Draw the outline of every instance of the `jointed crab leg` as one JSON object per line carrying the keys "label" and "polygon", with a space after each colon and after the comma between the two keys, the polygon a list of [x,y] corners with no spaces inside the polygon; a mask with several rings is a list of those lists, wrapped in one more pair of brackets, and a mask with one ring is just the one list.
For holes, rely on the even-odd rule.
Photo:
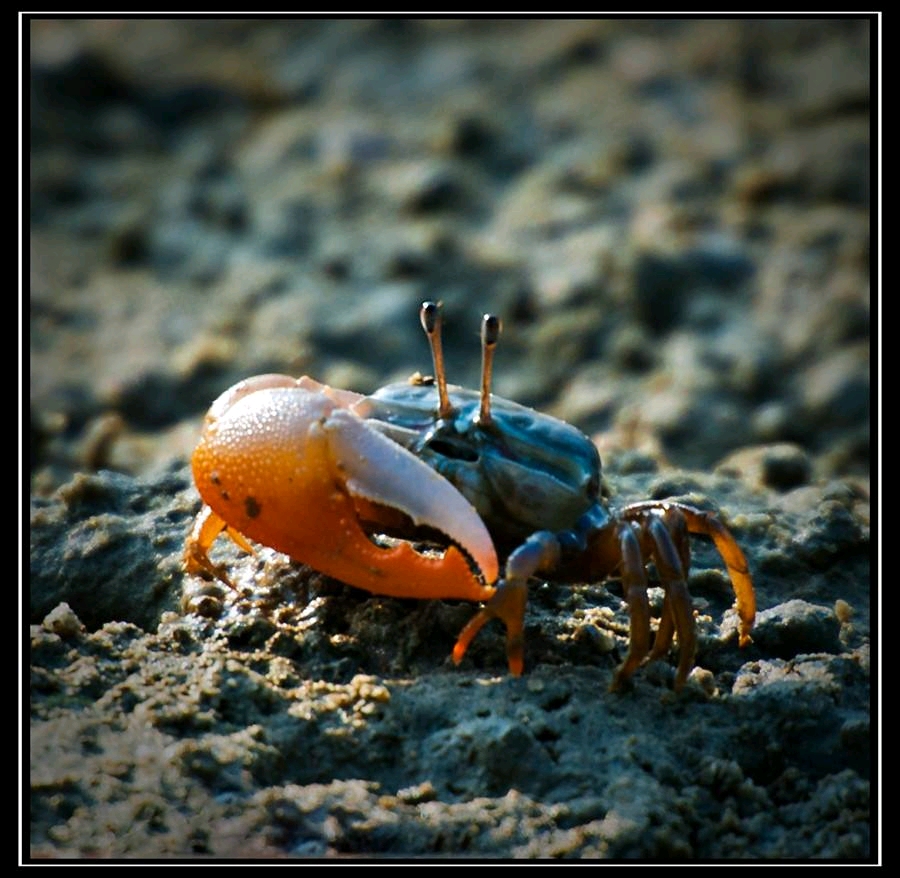
{"label": "jointed crab leg", "polygon": [[234,588],[223,566],[214,564],[208,555],[208,550],[222,532],[226,533],[236,545],[248,553],[255,554],[255,550],[240,532],[231,527],[205,504],[196,518],[185,546],[184,561],[188,574],[202,574],[214,577],[229,587]]}
{"label": "jointed crab leg", "polygon": [[669,530],[661,517],[653,514],[645,526],[653,543],[653,555],[665,592],[665,598],[661,624],[650,656],[651,660],[664,656],[671,643],[673,628],[679,643],[679,662],[674,684],[676,692],[682,688],[693,665],[697,646],[697,638],[690,597],[687,589],[685,571]]}
{"label": "jointed crab leg", "polygon": [[754,589],[745,556],[732,535],[715,514],[697,509],[682,503],[661,501],[647,501],[630,505],[621,511],[621,517],[631,520],[643,521],[648,513],[661,513],[671,533],[677,521],[681,517],[688,532],[710,536],[725,563],[735,595],[735,605],[740,619],[739,634],[739,645],[743,647],[751,643],[750,632],[755,619],[756,609]]}
{"label": "jointed crab leg", "polygon": [[[666,590],[662,612],[650,658],[651,660],[663,657],[670,647],[676,631],[676,618],[670,605],[675,596],[668,584],[675,580],[683,580],[690,567],[690,546],[685,518],[676,510],[670,510],[662,515],[667,541],[674,544],[674,548],[678,553],[680,564],[680,571],[671,556],[671,550],[659,544],[662,538],[658,534],[655,541],[658,545],[655,553],[658,569],[663,577]],[[691,626],[689,637],[694,638],[693,624]],[[679,593],[685,600],[686,588],[683,594],[679,588]],[[664,570],[669,570],[668,580],[664,574]],[[655,514],[650,522],[659,520]],[[682,635],[679,633],[679,642],[683,643]],[[670,558],[667,565],[665,558]],[[688,655],[686,650],[682,655]]]}
{"label": "jointed crab leg", "polygon": [[647,593],[647,578],[638,538],[635,531],[636,526],[623,520],[618,526],[617,533],[622,561],[622,580],[625,599],[629,608],[630,620],[630,641],[629,650],[625,660],[614,676],[609,690],[615,691],[625,684],[640,665],[649,651],[650,637],[650,611]]}

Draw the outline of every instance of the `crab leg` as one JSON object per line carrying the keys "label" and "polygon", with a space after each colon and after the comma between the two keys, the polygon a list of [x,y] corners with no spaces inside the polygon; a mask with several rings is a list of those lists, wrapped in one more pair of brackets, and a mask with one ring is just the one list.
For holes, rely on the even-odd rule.
{"label": "crab leg", "polygon": [[725,563],[735,595],[735,605],[740,619],[739,632],[739,646],[744,647],[751,643],[750,631],[754,623],[756,611],[755,596],[752,581],[745,556],[732,535],[716,515],[681,503],[660,501],[649,501],[633,504],[622,510],[622,516],[631,520],[643,520],[645,515],[655,511],[662,512],[668,523],[679,515],[683,517],[687,530],[691,533],[705,535],[711,538]]}
{"label": "crab leg", "polygon": [[726,565],[736,597],[736,606],[740,620],[739,633],[739,646],[744,647],[751,643],[750,631],[754,623],[756,611],[755,594],[746,559],[741,549],[729,531],[715,515],[688,507],[678,505],[678,509],[685,516],[688,528],[691,532],[707,535],[711,537]]}
{"label": "crab leg", "polygon": [[527,601],[527,583],[529,578],[541,569],[553,569],[558,563],[560,552],[559,543],[555,535],[548,531],[541,531],[533,534],[509,556],[505,566],[503,578],[498,584],[495,593],[467,624],[460,633],[452,653],[453,662],[458,664],[476,635],[489,620],[496,618],[502,620],[507,629],[507,656],[510,672],[515,676],[521,676],[524,665],[524,614]]}
{"label": "crab leg", "polygon": [[232,528],[208,506],[204,504],[197,516],[185,545],[184,561],[187,572],[192,575],[201,574],[215,577],[229,587],[234,588],[223,566],[215,564],[208,556],[208,551],[219,535],[224,531],[235,544],[248,553],[255,553],[253,546],[245,539],[241,533]]}
{"label": "crab leg", "polygon": [[649,651],[650,637],[650,611],[647,593],[647,578],[639,542],[635,530],[635,525],[622,521],[617,530],[622,561],[622,579],[625,599],[629,608],[630,620],[630,635],[629,650],[625,660],[616,672],[610,687],[610,691],[618,691],[630,678],[642,662]]}
{"label": "crab leg", "polygon": [[[672,540],[679,554],[681,569],[685,578],[690,568],[690,545],[686,523],[683,515],[673,508],[664,513],[663,519],[668,535]],[[667,589],[664,601],[663,608],[650,658],[655,659],[664,655],[671,645],[675,632],[675,619],[670,607],[671,599]]]}
{"label": "crab leg", "polygon": [[674,542],[664,521],[654,513],[646,524],[646,529],[653,542],[653,554],[666,594],[663,612],[663,620],[650,656],[651,660],[663,656],[670,646],[673,626],[679,642],[679,662],[674,685],[675,692],[681,690],[693,665],[697,646],[696,630],[690,597],[685,581],[686,575]]}

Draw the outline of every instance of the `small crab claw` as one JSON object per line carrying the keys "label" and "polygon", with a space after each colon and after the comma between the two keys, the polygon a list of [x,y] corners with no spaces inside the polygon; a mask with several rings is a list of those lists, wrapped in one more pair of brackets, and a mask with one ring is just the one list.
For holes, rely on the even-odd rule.
{"label": "small crab claw", "polygon": [[493,596],[470,620],[460,633],[452,653],[454,663],[459,664],[475,636],[488,621],[495,618],[502,620],[507,630],[507,656],[510,672],[515,676],[521,676],[524,666],[524,616],[527,600],[529,578],[540,570],[548,570],[557,567],[560,555],[560,545],[555,535],[548,531],[538,531],[526,539],[507,559],[503,576]]}
{"label": "small crab claw", "polygon": [[[485,600],[493,594],[499,566],[491,537],[474,508],[452,485],[414,455],[371,428],[350,410],[356,394],[330,393],[324,386],[268,376],[248,392],[236,393],[209,418],[192,460],[195,481],[204,501],[229,528],[284,553],[335,578],[378,594],[405,597]],[[415,523],[445,535],[449,544],[443,554],[417,552],[406,540],[383,546],[372,541],[360,523],[360,507],[400,512]],[[210,540],[204,537],[193,551],[202,560]]]}

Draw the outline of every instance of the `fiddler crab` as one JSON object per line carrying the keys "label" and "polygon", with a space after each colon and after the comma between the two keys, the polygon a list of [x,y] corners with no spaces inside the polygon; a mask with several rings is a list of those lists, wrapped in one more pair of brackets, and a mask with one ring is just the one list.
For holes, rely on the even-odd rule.
{"label": "fiddler crab", "polygon": [[[538,575],[547,580],[589,583],[620,575],[630,616],[630,644],[625,660],[615,673],[611,689],[621,688],[645,659],[662,658],[677,637],[679,655],[674,687],[681,690],[692,668],[698,643],[691,601],[686,583],[690,560],[689,533],[710,536],[725,562],[736,597],[740,646],[748,645],[755,616],[755,593],[744,554],[717,515],[674,501],[637,502],[611,511],[600,498],[600,456],[590,438],[563,421],[491,394],[493,354],[500,332],[499,318],[485,314],[481,329],[482,368],[479,392],[447,384],[442,352],[440,305],[425,301],[419,314],[431,348],[435,377],[413,376],[408,383],[393,383],[368,396],[324,385],[310,378],[267,373],[238,382],[212,403],[190,464],[203,504],[185,544],[187,572],[215,577],[231,586],[226,572],[207,553],[222,531],[246,551],[254,551],[248,539],[264,544],[341,581],[378,595],[406,598],[467,600],[484,603],[459,634],[451,655],[458,664],[478,631],[493,617],[505,623],[508,665],[513,676],[523,673],[524,617],[529,579]],[[646,564],[653,561],[665,595],[653,647]]]}

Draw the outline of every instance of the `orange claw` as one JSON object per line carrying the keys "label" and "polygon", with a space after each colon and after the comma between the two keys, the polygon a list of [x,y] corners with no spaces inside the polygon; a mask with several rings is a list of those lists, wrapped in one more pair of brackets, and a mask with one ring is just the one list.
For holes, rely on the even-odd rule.
{"label": "orange claw", "polygon": [[[213,404],[191,464],[196,484],[205,504],[186,547],[188,571],[203,570],[223,579],[224,574],[207,558],[207,549],[223,529],[240,543],[241,535],[271,547],[344,582],[378,594],[403,597],[485,600],[492,597],[499,567],[492,540],[476,511],[462,495],[424,462],[369,427],[350,410],[359,395],[327,388],[308,379],[295,380],[287,376],[265,375],[236,385]],[[361,508],[400,512],[414,522],[447,535],[449,545],[442,555],[424,555],[404,541],[386,547],[373,542],[358,521]]]}

